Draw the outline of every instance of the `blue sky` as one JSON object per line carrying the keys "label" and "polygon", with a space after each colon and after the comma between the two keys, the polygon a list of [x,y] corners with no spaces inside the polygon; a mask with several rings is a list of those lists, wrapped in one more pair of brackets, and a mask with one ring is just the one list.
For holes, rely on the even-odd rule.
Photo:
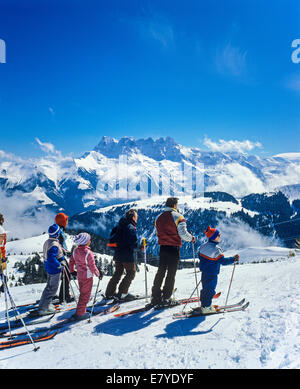
{"label": "blue sky", "polygon": [[240,145],[247,151],[263,155],[300,151],[300,65],[292,62],[292,41],[300,37],[300,2],[296,0],[265,1],[261,0],[185,0],[106,0],[95,1],[61,0],[0,0],[0,38],[6,43],[6,63],[0,63],[0,114],[1,150],[27,157],[42,154],[41,149],[35,139],[50,143],[65,154],[81,155],[95,146],[103,135],[119,138],[123,136],[144,137],[170,136],[183,145],[215,150]]}

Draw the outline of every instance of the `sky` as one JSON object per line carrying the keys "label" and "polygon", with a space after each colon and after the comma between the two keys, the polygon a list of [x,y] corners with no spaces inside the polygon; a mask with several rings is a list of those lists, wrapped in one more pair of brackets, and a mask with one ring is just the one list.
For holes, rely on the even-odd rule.
{"label": "sky", "polygon": [[0,63],[0,150],[25,157],[42,155],[45,144],[51,145],[64,154],[79,156],[95,147],[104,135],[119,138],[126,136],[140,138],[170,136],[183,145],[208,150],[229,152],[238,148],[245,152],[266,156],[289,152],[300,152],[300,63],[292,62],[292,42],[300,37],[300,2],[296,0],[204,0],[102,0],[98,1],[84,0],[0,0],[0,42],[5,43],[5,63]]}

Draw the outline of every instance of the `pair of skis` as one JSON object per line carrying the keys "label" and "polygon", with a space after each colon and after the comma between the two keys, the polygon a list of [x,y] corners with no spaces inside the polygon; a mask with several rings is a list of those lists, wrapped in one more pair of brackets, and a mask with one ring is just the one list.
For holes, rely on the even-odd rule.
{"label": "pair of skis", "polygon": [[[30,334],[38,334],[31,337],[35,343],[53,339],[60,329],[66,325],[72,323],[80,323],[69,318],[60,321],[54,324],[48,328],[37,328],[32,330]],[[17,339],[15,338],[21,337],[28,334],[25,332],[19,332],[12,335],[13,339],[12,340],[9,332],[0,333],[0,338],[7,338],[10,340],[0,342],[0,350],[16,347],[31,343],[31,341],[28,337]],[[97,313],[93,312],[91,316],[96,316],[105,315],[116,311],[120,307],[117,305],[109,307],[104,310]],[[26,324],[38,324],[42,323],[49,322],[54,315],[43,320],[36,321]]]}
{"label": "pair of skis", "polygon": [[198,307],[186,312],[181,312],[173,314],[173,319],[186,318],[196,317],[203,316],[207,316],[217,314],[233,312],[241,311],[245,311],[249,305],[249,302],[245,302],[245,299],[243,299],[237,303],[224,306],[222,306],[214,305],[215,311],[214,311],[207,313],[202,313],[200,309]]}

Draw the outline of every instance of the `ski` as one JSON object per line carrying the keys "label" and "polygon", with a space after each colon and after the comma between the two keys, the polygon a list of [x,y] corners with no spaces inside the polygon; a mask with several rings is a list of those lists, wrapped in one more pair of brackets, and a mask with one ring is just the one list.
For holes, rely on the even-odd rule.
{"label": "ski", "polygon": [[[142,307],[138,308],[137,308],[124,312],[119,313],[114,315],[116,317],[120,317],[128,315],[142,312],[147,311],[153,308],[155,309],[154,305],[148,304]],[[199,301],[199,298],[197,297],[191,297],[193,298],[188,298],[182,299],[177,301],[177,304],[172,305],[164,307],[158,308],[157,309],[171,308],[182,304],[197,302]],[[219,292],[214,295],[213,299],[216,299],[220,297],[221,293],[222,292]]]}
{"label": "ski", "polygon": [[[16,339],[0,342],[0,350],[11,348],[28,344],[32,343],[29,337],[27,338]],[[54,332],[48,331],[45,333],[40,335],[34,336],[32,336],[32,339],[35,343],[48,340],[53,339],[57,333],[57,331]]]}
{"label": "ski", "polygon": [[[148,298],[148,296],[144,296],[136,295],[134,299],[130,300],[126,300],[118,299],[118,298],[106,300],[107,301],[105,305],[122,304],[131,302],[139,300],[142,300]],[[103,294],[102,296],[105,301],[105,297]]]}
{"label": "ski", "polygon": [[181,312],[173,314],[173,319],[187,318],[203,316],[208,316],[216,314],[227,313],[231,312],[244,311],[246,310],[250,303],[248,302],[243,305],[234,304],[234,306],[230,308],[230,306],[224,306],[221,308],[216,308],[216,312],[206,313],[201,313],[198,308],[188,312]]}
{"label": "ski", "polygon": [[[148,304],[144,306],[143,307],[137,308],[124,312],[119,313],[114,315],[116,317],[122,317],[128,315],[142,312],[147,311],[153,308],[155,309],[155,308],[152,304]],[[184,299],[178,300],[177,304],[172,305],[164,307],[158,308],[157,309],[171,308],[181,304],[189,303],[199,301],[197,297],[189,299]]]}
{"label": "ski", "polygon": [[[61,328],[65,325],[70,323],[74,323],[77,322],[69,319],[71,318],[66,318],[50,326],[51,327],[46,327],[36,328],[30,331],[30,333],[37,333],[45,331],[56,330]],[[119,308],[118,304],[117,304],[113,306],[105,309],[105,310],[97,312],[93,312],[92,316],[99,316],[106,315],[110,313],[112,313],[118,310]],[[9,338],[11,333],[7,332],[3,332],[1,333],[0,334],[0,338]],[[25,335],[28,333],[25,331],[22,332],[14,333],[13,336],[18,336]]]}
{"label": "ski", "polygon": [[237,303],[224,306],[214,305],[215,308],[219,310],[220,309],[224,309],[233,308],[241,306],[245,303],[245,298],[244,298]]}
{"label": "ski", "polygon": [[[33,325],[48,322],[54,317],[55,313],[53,314],[48,316],[48,317],[40,319],[41,320],[33,320],[36,318],[29,318],[25,317],[23,320],[26,325]],[[22,327],[23,325],[22,321],[19,319],[11,321],[10,322],[10,327],[11,329],[18,328]],[[9,327],[8,323],[4,323],[0,324],[0,332],[9,329]]]}

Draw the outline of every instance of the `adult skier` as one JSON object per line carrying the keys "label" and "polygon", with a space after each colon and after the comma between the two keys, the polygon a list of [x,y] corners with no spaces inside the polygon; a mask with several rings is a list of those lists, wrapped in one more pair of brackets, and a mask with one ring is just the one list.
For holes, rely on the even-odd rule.
{"label": "adult skier", "polygon": [[[117,228],[115,228],[115,237],[116,245],[113,259],[115,263],[115,271],[108,284],[106,290],[105,295],[107,299],[113,298],[124,301],[130,301],[135,299],[136,297],[128,292],[136,273],[136,268],[134,255],[134,251],[138,246],[136,231],[136,229],[138,214],[136,209],[130,209],[119,221]],[[117,286],[124,272],[125,269],[126,274],[119,285],[118,289],[118,293],[116,293]]]}
{"label": "adult skier", "polygon": [[59,282],[62,270],[64,265],[66,264],[64,256],[64,252],[59,242],[59,237],[61,233],[61,228],[56,224],[54,224],[49,227],[48,232],[49,237],[44,244],[43,248],[44,266],[47,273],[47,283],[40,300],[37,312],[38,315],[45,315],[53,313],[57,310],[51,305],[51,301],[55,295],[57,291],[59,286]]}
{"label": "adult skier", "polygon": [[200,262],[199,267],[202,274],[201,277],[202,289],[200,293],[201,312],[206,314],[216,311],[212,304],[212,299],[216,292],[216,288],[221,265],[231,264],[235,262],[239,263],[239,255],[237,254],[232,257],[225,258],[219,245],[221,237],[219,230],[209,227],[204,232],[208,240],[208,241],[200,246],[199,253]]}
{"label": "adult skier", "polygon": [[[152,288],[151,304],[154,306],[167,306],[172,305],[172,301],[171,297],[175,282],[175,278],[180,258],[180,248],[182,245],[182,240],[194,243],[195,241],[195,237],[187,231],[186,221],[183,215],[178,212],[178,198],[174,197],[167,198],[164,211],[155,219],[155,226],[158,239],[158,243],[160,247],[159,258],[159,264],[157,272],[155,276]],[[165,278],[163,289],[161,291],[161,287],[164,279]]]}

